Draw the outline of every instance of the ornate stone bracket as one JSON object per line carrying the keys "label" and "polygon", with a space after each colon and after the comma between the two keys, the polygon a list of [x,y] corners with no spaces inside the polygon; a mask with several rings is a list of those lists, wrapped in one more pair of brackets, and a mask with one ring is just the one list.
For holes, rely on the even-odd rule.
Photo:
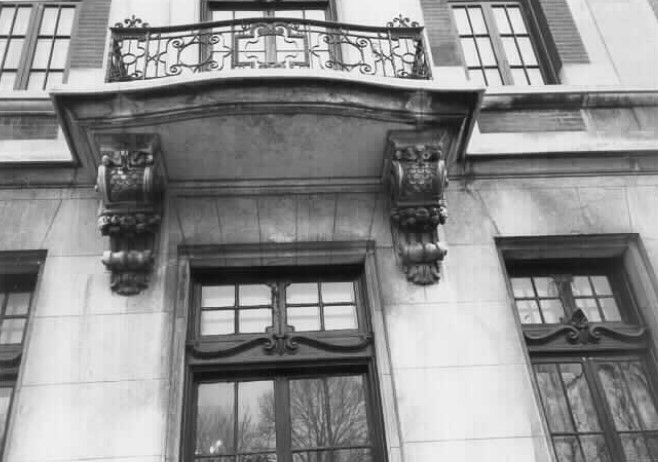
{"label": "ornate stone bracket", "polygon": [[390,217],[394,246],[408,280],[416,284],[426,285],[437,282],[440,276],[440,265],[447,251],[439,242],[437,231],[438,225],[444,224],[447,218],[447,206],[444,191],[448,183],[445,155],[448,148],[448,134],[444,132],[427,140],[420,140],[411,133],[400,134],[392,133],[389,138],[388,157],[390,161],[390,194],[391,206]]}
{"label": "ornate stone bracket", "polygon": [[159,153],[156,135],[118,135],[100,139],[101,163],[98,169],[97,188],[101,195],[101,207],[98,220],[98,226],[101,234],[110,238],[110,250],[105,252],[101,261],[111,272],[111,289],[122,295],[134,295],[147,287],[149,275],[153,268],[155,239],[161,220],[161,177],[158,166]]}

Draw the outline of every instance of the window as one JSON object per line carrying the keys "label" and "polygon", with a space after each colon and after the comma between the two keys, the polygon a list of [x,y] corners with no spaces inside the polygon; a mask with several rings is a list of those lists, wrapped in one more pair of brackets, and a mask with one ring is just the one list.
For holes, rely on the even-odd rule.
{"label": "window", "polygon": [[194,310],[188,334],[187,362],[188,366],[187,416],[183,459],[189,461],[254,462],[284,461],[305,462],[339,461],[344,462],[368,462],[385,460],[375,369],[372,332],[367,314],[362,276],[359,267],[337,266],[330,269],[317,267],[295,269],[274,267],[260,270],[234,270],[230,272],[203,271],[194,274],[193,301]]}
{"label": "window", "polygon": [[[243,26],[236,25],[232,31],[232,44],[229,48],[238,51],[233,58],[232,67],[311,67],[310,59],[328,59],[331,47],[322,39],[326,37],[326,29],[317,26],[297,25],[289,27],[281,26],[270,28],[258,22],[253,22]],[[207,2],[205,19],[212,21],[234,21],[243,19],[264,18],[266,22],[278,18],[290,18],[300,20],[309,20],[324,21],[331,18],[328,1],[289,1],[283,0],[276,3],[211,1]],[[215,61],[222,62],[228,46],[222,42],[213,44],[212,54]]]}
{"label": "window", "polygon": [[541,42],[535,24],[531,21],[530,8],[525,8],[525,3],[517,2],[466,2],[454,1],[451,6],[460,40],[469,78],[477,83],[490,86],[507,85],[541,85],[553,81],[548,63],[542,63],[542,48],[538,46]]}
{"label": "window", "polygon": [[0,90],[43,90],[64,82],[69,47],[76,9],[74,3],[65,3],[45,1],[41,2],[0,2]]}
{"label": "window", "polygon": [[540,400],[558,462],[621,462],[658,460],[658,407],[656,401],[655,363],[649,347],[647,328],[634,302],[633,285],[626,270],[623,255],[598,258],[561,259],[557,258],[529,259],[527,249],[520,260],[507,256],[506,261],[510,290],[530,355]]}

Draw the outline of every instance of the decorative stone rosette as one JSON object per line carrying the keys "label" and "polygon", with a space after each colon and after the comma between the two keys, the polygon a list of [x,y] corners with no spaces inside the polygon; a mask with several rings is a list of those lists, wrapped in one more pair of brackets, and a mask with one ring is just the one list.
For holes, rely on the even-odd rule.
{"label": "decorative stone rosette", "polygon": [[101,234],[110,238],[110,250],[103,253],[102,262],[111,272],[111,289],[122,295],[135,295],[148,286],[148,279],[153,267],[155,238],[161,222],[161,186],[156,161],[155,144],[151,138],[147,143],[142,136],[141,143],[135,143],[135,138],[123,149],[102,149],[101,164],[98,169],[97,188],[101,195],[102,203],[98,221],[98,226]]}
{"label": "decorative stone rosette", "polygon": [[438,241],[437,225],[444,224],[447,218],[447,206],[444,191],[448,183],[443,143],[444,136],[438,141],[414,144],[390,138],[390,180],[391,208],[390,217],[395,249],[404,269],[408,280],[414,283],[424,285],[438,282],[440,275],[440,265],[447,251]]}

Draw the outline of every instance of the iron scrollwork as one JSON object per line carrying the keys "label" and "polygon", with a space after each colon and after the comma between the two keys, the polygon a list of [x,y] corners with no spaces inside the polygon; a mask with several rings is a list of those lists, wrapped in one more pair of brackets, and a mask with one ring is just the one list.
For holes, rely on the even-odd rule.
{"label": "iron scrollwork", "polygon": [[98,220],[98,228],[102,235],[110,237],[110,250],[103,253],[102,262],[111,272],[111,289],[122,295],[134,295],[147,287],[149,274],[153,268],[155,236],[161,221],[161,185],[156,158],[158,154],[154,137],[147,136],[133,137],[129,140],[121,141],[105,148],[101,147],[102,157],[101,164],[98,169],[97,188],[101,195],[102,205]]}
{"label": "iron scrollwork", "polygon": [[130,18],[112,28],[112,42],[108,75],[108,81],[152,79],[183,74],[244,68],[304,68],[352,72],[368,75],[401,78],[427,79],[431,78],[421,27],[407,18],[400,16],[390,22],[387,27],[369,27],[330,22],[289,18],[256,18],[200,23],[184,29],[180,27],[150,27],[137,18]]}
{"label": "iron scrollwork", "polygon": [[444,246],[438,241],[437,227],[447,221],[447,204],[444,193],[448,183],[444,150],[447,136],[444,132],[440,140],[428,143],[414,144],[397,141],[393,138],[389,139],[390,160],[390,184],[391,206],[390,218],[395,249],[402,264],[408,280],[414,283],[423,285],[438,282],[440,275],[440,264],[447,252]]}

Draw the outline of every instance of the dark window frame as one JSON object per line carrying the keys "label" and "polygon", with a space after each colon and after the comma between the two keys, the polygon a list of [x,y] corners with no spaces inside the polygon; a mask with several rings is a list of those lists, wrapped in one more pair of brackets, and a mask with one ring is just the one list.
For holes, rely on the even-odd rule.
{"label": "dark window frame", "polygon": [[[0,6],[30,6],[32,9],[25,34],[25,41],[22,47],[21,54],[17,68],[13,91],[24,91],[28,89],[28,83],[39,35],[39,30],[45,7],[55,5],[59,7],[70,7],[75,10],[71,28],[70,36],[63,36],[53,35],[54,38],[68,37],[69,43],[67,49],[67,54],[62,75],[62,84],[67,82],[70,70],[71,55],[70,51],[76,32],[81,0],[32,0],[23,2],[9,1],[0,1]],[[0,77],[4,70],[4,63],[7,58],[6,53],[0,64]],[[52,58],[53,50],[51,45],[49,56],[49,63]],[[33,91],[47,91],[47,87],[40,90],[30,90]],[[49,64],[46,70],[50,70]]]}
{"label": "dark window frame", "polygon": [[[287,355],[265,355],[259,349],[255,352],[237,352],[235,356],[217,356],[202,360],[196,359],[190,353],[192,345],[224,349],[262,337],[263,333],[243,333],[201,336],[200,331],[200,288],[202,284],[225,283],[262,283],[273,278],[277,280],[277,286],[291,282],[342,281],[355,281],[358,329],[319,331],[300,331],[295,333],[320,342],[351,343],[356,339],[372,336],[372,324],[370,320],[364,268],[360,265],[346,265],[286,267],[233,268],[224,271],[205,268],[194,271],[189,295],[191,308],[187,326],[187,349],[183,409],[181,460],[193,462],[196,440],[197,392],[199,383],[248,381],[263,378],[286,383],[297,378],[319,378],[346,375],[360,375],[363,379],[366,411],[373,462],[387,460],[382,408],[374,348],[372,343],[357,351],[320,351],[307,350],[301,354]],[[275,410],[277,434],[277,451],[286,455],[291,454],[291,439],[286,440],[291,434],[289,397],[282,402],[275,402]],[[280,303],[285,304],[284,297],[281,293]]]}
{"label": "dark window frame", "polygon": [[[451,20],[455,23],[454,14],[451,6],[480,6],[482,9],[495,57],[498,63],[498,67],[501,77],[503,86],[513,84],[508,58],[502,46],[501,35],[497,27],[490,7],[504,5],[519,6],[532,45],[534,50],[545,85],[559,84],[559,70],[561,66],[554,42],[549,31],[546,19],[539,4],[534,0],[449,0],[451,12]],[[462,54],[462,61],[466,69],[468,69],[461,45],[459,48]],[[454,32],[458,33],[456,27]]]}
{"label": "dark window frame", "polygon": [[313,9],[325,9],[327,21],[335,21],[337,17],[334,0],[280,0],[276,2],[268,2],[261,0],[201,0],[201,21],[212,21],[212,10],[230,10],[234,9],[260,11],[274,10]]}
{"label": "dark window frame", "polygon": [[[625,433],[616,429],[608,401],[604,394],[604,388],[595,371],[596,363],[609,362],[638,361],[642,363],[654,404],[658,407],[658,358],[655,348],[649,340],[647,323],[639,306],[629,271],[633,269],[640,270],[643,265],[642,259],[637,257],[630,263],[626,260],[632,247],[636,251],[642,247],[637,235],[614,235],[496,238],[497,244],[516,321],[525,339],[533,377],[533,384],[550,440],[549,444],[554,452],[553,438],[558,432],[552,433],[548,427],[549,420],[536,376],[535,366],[541,364],[562,364],[581,363],[591,393],[594,407],[612,462],[621,462],[627,460],[623,450],[620,434]],[[511,285],[511,277],[530,276],[544,276],[567,271],[574,275],[607,275],[623,321],[589,322],[595,326],[604,326],[622,334],[632,334],[626,338],[604,337],[599,341],[577,342],[571,344],[559,336],[551,338],[550,334],[561,324],[522,324]],[[537,343],[530,340],[529,336],[546,335],[546,341]],[[568,319],[574,313],[573,306],[564,308]],[[631,337],[641,331],[648,335]],[[658,430],[649,432],[658,434]]]}

